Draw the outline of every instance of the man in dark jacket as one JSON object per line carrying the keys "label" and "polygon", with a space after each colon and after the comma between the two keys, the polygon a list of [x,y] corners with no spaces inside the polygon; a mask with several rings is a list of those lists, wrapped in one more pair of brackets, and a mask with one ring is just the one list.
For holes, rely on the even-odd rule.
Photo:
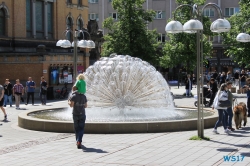
{"label": "man in dark jacket", "polygon": [[73,92],[68,101],[68,105],[69,103],[70,107],[73,107],[73,112],[72,110],[74,125],[76,140],[76,144],[78,149],[81,149],[82,147],[82,139],[84,132],[85,122],[86,118],[85,109],[87,106],[87,99],[85,95],[76,91],[75,92],[76,88],[74,85],[73,90]]}
{"label": "man in dark jacket", "polygon": [[5,80],[4,89],[4,106],[5,108],[9,99],[9,102],[11,108],[12,106],[12,90],[13,86],[12,85],[9,81],[9,79],[7,79]]}
{"label": "man in dark jacket", "polygon": [[210,94],[210,99],[209,106],[212,106],[214,99],[218,90],[217,85],[217,83],[216,83],[214,78],[211,78],[210,81],[210,89],[209,89],[211,96]]}

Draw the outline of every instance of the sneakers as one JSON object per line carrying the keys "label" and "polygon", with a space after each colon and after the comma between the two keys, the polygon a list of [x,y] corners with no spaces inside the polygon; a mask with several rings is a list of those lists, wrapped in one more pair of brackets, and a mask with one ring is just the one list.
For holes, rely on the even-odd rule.
{"label": "sneakers", "polygon": [[218,129],[213,129],[213,131],[212,132],[216,134],[218,134],[220,133],[216,130]]}
{"label": "sneakers", "polygon": [[17,110],[20,110],[20,107],[16,107]]}
{"label": "sneakers", "polygon": [[5,114],[4,119],[3,121],[7,121],[7,114],[6,116]]}
{"label": "sneakers", "polygon": [[76,144],[78,149],[81,149],[82,147],[81,142],[77,142]]}
{"label": "sneakers", "polygon": [[25,103],[25,105],[28,105],[28,103]]}
{"label": "sneakers", "polygon": [[231,127],[227,129],[230,129],[228,130],[235,131],[235,129]]}
{"label": "sneakers", "polygon": [[232,131],[228,129],[227,128],[224,132],[228,134],[232,132]]}

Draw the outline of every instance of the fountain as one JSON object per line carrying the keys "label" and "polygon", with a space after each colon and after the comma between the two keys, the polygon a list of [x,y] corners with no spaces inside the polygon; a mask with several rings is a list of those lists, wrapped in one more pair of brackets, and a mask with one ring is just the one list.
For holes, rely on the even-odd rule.
{"label": "fountain", "polygon": [[[93,65],[88,68],[85,73],[87,88],[88,107],[86,110],[87,119],[86,128],[86,132],[97,133],[107,133],[140,132],[157,132],[178,130],[188,130],[196,128],[196,120],[184,120],[197,117],[197,112],[193,110],[174,109],[174,108],[169,86],[161,74],[152,66],[148,63],[137,58],[126,55],[111,55],[109,58],[107,57],[102,58]],[[47,116],[48,118],[52,117],[52,120],[47,121],[56,121],[61,124],[66,123],[71,123],[72,119],[70,113],[71,109],[65,110],[41,111],[34,113],[27,113],[38,118],[43,117],[49,112],[53,112]],[[61,119],[53,118],[55,113],[56,117],[61,116]],[[207,116],[211,115],[211,112],[206,112]],[[66,120],[66,122],[61,121],[59,120]],[[64,115],[68,116],[66,119]]]}

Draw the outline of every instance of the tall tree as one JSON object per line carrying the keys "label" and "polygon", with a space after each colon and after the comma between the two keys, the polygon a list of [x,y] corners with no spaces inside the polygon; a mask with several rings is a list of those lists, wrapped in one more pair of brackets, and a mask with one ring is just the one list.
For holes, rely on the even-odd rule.
{"label": "tall tree", "polygon": [[[250,12],[249,8],[250,4],[250,0],[241,0],[239,3],[240,8],[240,12],[237,14],[235,14],[228,19],[231,25],[231,29],[229,33],[222,33],[223,39],[223,43],[226,45],[225,50],[226,55],[230,57],[236,62],[240,65],[248,67],[250,67],[249,60],[250,62],[250,42],[244,43],[243,43],[236,41],[236,38],[238,34],[243,32],[243,24],[246,22],[250,21]],[[245,32],[249,34],[250,32],[250,24],[246,27]]]}
{"label": "tall tree", "polygon": [[104,36],[105,43],[104,41],[103,47],[102,56],[108,56],[113,53],[121,54],[125,55],[127,54],[131,56],[138,57],[144,60],[154,64],[158,63],[157,49],[159,44],[157,41],[157,34],[156,30],[147,30],[147,24],[153,21],[153,19],[155,16],[155,12],[151,10],[144,10],[142,5],[146,0],[113,0],[112,3],[113,8],[118,12],[118,19],[117,21],[110,17],[104,20],[103,26],[109,30],[108,34]]}
{"label": "tall tree", "polygon": [[[179,33],[177,34],[167,34],[170,40],[166,41],[164,48],[163,46],[163,55],[160,59],[160,65],[167,68],[170,67],[174,67],[180,64],[184,66],[187,70],[188,72],[193,71],[196,66],[197,59],[197,55],[196,48],[197,48],[196,41],[196,34]],[[203,53],[204,57],[207,56],[211,56],[212,48],[212,43],[208,41],[207,36],[213,36],[209,28],[210,28],[211,22],[209,18],[202,15],[204,31],[203,29]],[[174,12],[176,12],[176,20],[180,21],[183,24],[189,20],[193,17],[191,9],[187,7],[184,7]],[[195,3],[198,5],[203,5],[205,1],[203,0],[198,0],[194,1],[190,0],[177,0],[178,5],[179,4],[187,4],[192,5]],[[200,19],[199,16],[198,19]]]}

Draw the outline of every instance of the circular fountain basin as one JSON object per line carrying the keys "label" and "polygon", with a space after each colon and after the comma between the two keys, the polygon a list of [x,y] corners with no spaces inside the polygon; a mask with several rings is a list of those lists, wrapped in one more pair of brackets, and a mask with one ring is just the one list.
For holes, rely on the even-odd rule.
{"label": "circular fountain basin", "polygon": [[[177,120],[171,119],[149,119],[138,121],[104,121],[100,122],[92,120],[87,120],[85,126],[85,133],[107,134],[118,133],[144,133],[167,132],[180,131],[197,130],[197,117],[192,119],[192,116],[187,116],[184,118],[177,118]],[[23,128],[32,130],[41,131],[54,132],[73,133],[74,131],[73,125],[73,121],[69,119],[70,120],[63,120],[57,119],[52,116],[42,115],[42,113],[51,112],[50,110],[39,110],[35,111],[27,111],[19,114],[18,119],[18,125]],[[212,128],[217,120],[218,118],[217,114],[210,110],[204,109],[204,115],[208,117],[204,117],[204,128]],[[191,108],[185,108],[187,112],[190,111],[195,111]],[[41,119],[41,117],[52,117],[52,119]],[[177,110],[182,110],[182,108],[178,108]],[[37,117],[33,116],[37,115]],[[197,116],[197,110],[196,113]]]}

